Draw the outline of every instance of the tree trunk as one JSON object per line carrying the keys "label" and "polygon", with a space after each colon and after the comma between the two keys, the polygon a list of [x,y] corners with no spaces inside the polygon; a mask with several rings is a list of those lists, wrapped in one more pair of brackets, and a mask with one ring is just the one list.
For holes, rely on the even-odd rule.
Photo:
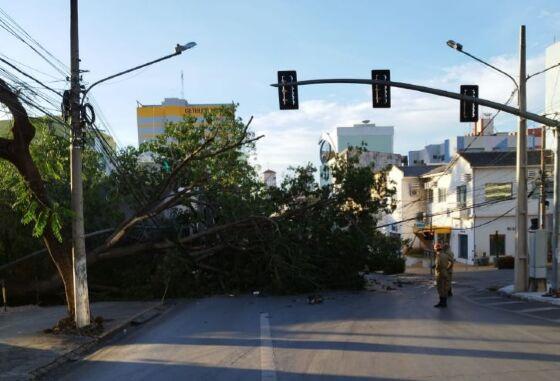
{"label": "tree trunk", "polygon": [[[0,138],[0,158],[6,160],[15,166],[27,185],[28,189],[43,210],[52,209],[52,202],[48,196],[45,184],[36,165],[33,160],[29,148],[32,140],[35,135],[35,129],[31,123],[25,109],[16,94],[4,81],[0,79],[0,102],[8,107],[14,120],[12,131],[13,139]],[[62,280],[64,286],[68,312],[70,316],[74,317],[73,270],[73,266],[70,246],[58,241],[52,229],[50,218],[42,234],[42,238]]]}

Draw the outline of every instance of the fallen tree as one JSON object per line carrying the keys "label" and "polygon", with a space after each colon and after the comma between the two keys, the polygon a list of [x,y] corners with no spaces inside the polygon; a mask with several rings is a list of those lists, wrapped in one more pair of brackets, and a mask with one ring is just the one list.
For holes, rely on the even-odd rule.
{"label": "fallen tree", "polygon": [[[111,201],[95,201],[94,208],[86,206],[86,228],[120,204],[132,210],[125,219],[115,216],[104,220],[117,227],[102,244],[88,248],[88,263],[96,291],[120,297],[149,297],[198,295],[219,292],[240,292],[255,289],[277,292],[300,292],[330,288],[360,288],[363,282],[358,273],[366,267],[383,270],[384,262],[398,257],[399,242],[378,233],[375,228],[379,214],[392,210],[391,193],[383,174],[374,174],[370,167],[359,167],[355,158],[336,157],[332,172],[334,184],[322,188],[315,181],[316,171],[312,166],[294,168],[278,187],[268,188],[260,181],[257,169],[249,160],[257,139],[249,129],[251,121],[245,125],[235,117],[235,107],[230,107],[206,115],[203,123],[190,118],[167,126],[164,134],[138,148],[128,148],[119,152],[115,160],[115,170],[107,179],[95,181],[104,183],[103,194]],[[69,313],[72,314],[71,281],[68,277],[70,253],[68,231],[69,221],[65,216],[64,200],[68,197],[66,168],[57,164],[57,176],[51,176],[45,164],[54,158],[41,157],[39,164],[46,176],[31,177],[41,173],[32,154],[19,156],[36,172],[17,169],[22,181],[18,189],[28,196],[20,205],[29,206],[37,199],[35,188],[42,189],[44,202],[38,202],[29,221],[35,224],[35,234],[43,237],[59,276],[47,277],[17,287],[20,292],[55,290],[64,282]],[[12,105],[14,117],[13,135],[34,129],[15,93],[4,84],[4,95],[0,95],[0,102]],[[85,188],[96,176],[95,167],[85,179]],[[33,136],[23,140],[28,150]],[[99,188],[90,187],[90,193],[100,193]],[[0,156],[12,163],[13,155]],[[38,185],[30,186],[33,177]],[[48,224],[43,222],[47,210]]]}

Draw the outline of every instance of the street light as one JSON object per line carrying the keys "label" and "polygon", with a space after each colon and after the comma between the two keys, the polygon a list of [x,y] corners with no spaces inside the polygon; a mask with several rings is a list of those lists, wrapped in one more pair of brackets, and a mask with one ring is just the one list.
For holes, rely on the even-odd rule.
{"label": "street light", "polygon": [[456,50],[489,67],[497,71],[506,76],[513,81],[517,90],[519,90],[519,86],[517,82],[511,75],[500,69],[471,54],[463,50],[463,45],[459,43],[452,40],[448,40],[447,45],[451,48]]}
{"label": "street light", "polygon": [[82,105],[88,92],[95,86],[99,84],[115,78],[129,73],[151,65],[173,57],[179,55],[183,52],[196,46],[196,42],[190,42],[184,45],[177,44],[175,47],[175,52],[152,61],[146,63],[121,72],[115,74],[102,79],[97,81],[92,84],[83,92]]}
{"label": "street light", "polygon": [[[527,291],[528,274],[527,239],[527,214],[528,210],[527,195],[527,172],[526,119],[519,116],[518,121],[517,135],[516,174],[517,185],[516,218],[516,243],[517,253],[515,257],[514,289],[516,292],[523,291]],[[511,79],[514,84],[518,94],[518,103],[519,111],[526,112],[526,58],[525,27],[523,24],[520,30],[520,62],[519,83],[508,73],[463,50],[463,45],[451,40],[447,41],[448,46],[462,53],[502,74]]]}
{"label": "street light", "polygon": [[456,42],[452,40],[448,40],[447,43],[448,46],[459,51],[462,51],[462,47],[463,48],[462,44]]}
{"label": "street light", "polygon": [[196,46],[197,45],[196,42],[190,42],[184,45],[177,44],[175,48],[176,53],[180,54],[184,51],[192,48]]}
{"label": "street light", "polygon": [[[182,52],[197,45],[193,42],[182,45],[177,44],[174,53],[96,81],[83,91],[80,82],[78,30],[78,0],[71,0],[71,88],[67,94],[68,102],[63,102],[63,108],[69,105],[71,113],[72,140],[70,157],[71,165],[71,204],[73,213],[72,220],[72,260],[74,280],[74,305],[76,326],[80,328],[90,324],[90,315],[87,276],[86,251],[84,233],[83,204],[82,166],[82,153],[83,135],[82,126],[83,110],[88,106],[85,102],[87,93],[95,86],[109,80],[181,54]],[[80,92],[83,97],[80,101]]]}

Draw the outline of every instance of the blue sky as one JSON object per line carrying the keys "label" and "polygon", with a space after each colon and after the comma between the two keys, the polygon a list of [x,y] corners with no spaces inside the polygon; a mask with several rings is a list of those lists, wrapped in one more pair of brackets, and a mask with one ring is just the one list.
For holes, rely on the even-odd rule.
{"label": "blue sky", "polygon": [[[371,68],[391,69],[393,79],[454,90],[462,83],[479,83],[482,97],[504,101],[512,89],[509,80],[493,73],[447,47],[445,41],[453,39],[462,43],[468,51],[502,66],[513,74],[517,70],[518,36],[520,24],[527,24],[529,71],[542,70],[544,49],[560,36],[560,4],[559,0],[429,1],[332,1],[328,0],[268,1],[197,1],[81,0],[80,5],[80,50],[85,81],[91,81],[169,53],[177,42],[197,41],[197,47],[183,55],[95,89],[93,94],[121,144],[136,144],[136,100],[145,104],[160,103],[163,97],[180,96],[180,71],[184,72],[185,96],[192,103],[238,102],[240,117],[255,116],[254,129],[267,135],[258,147],[258,163],[283,173],[288,166],[318,161],[317,141],[321,131],[333,131],[337,125],[350,125],[364,119],[395,126],[395,149],[399,153],[466,132],[469,126],[459,123],[457,102],[394,90],[392,110],[374,110],[370,108],[370,88],[363,86],[321,86],[301,88],[302,110],[279,113],[276,91],[268,85],[275,80],[277,69],[297,69],[299,78],[347,77],[368,78]],[[0,7],[64,63],[69,62],[69,0],[0,0]],[[57,77],[57,73],[28,48],[0,28],[0,53]],[[543,110],[543,81],[537,78],[529,86],[529,105],[536,113]],[[498,130],[513,131],[513,118],[497,119]],[[64,87],[64,82],[52,82],[54,86]],[[37,73],[43,80],[52,79]]]}

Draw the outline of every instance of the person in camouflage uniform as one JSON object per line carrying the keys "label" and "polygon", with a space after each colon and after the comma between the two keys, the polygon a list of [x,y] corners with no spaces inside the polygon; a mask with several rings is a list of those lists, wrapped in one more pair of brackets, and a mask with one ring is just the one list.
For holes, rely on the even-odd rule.
{"label": "person in camouflage uniform", "polygon": [[445,243],[444,245],[444,249],[448,255],[450,263],[450,267],[448,271],[449,275],[449,279],[448,288],[449,288],[448,293],[448,297],[449,297],[453,296],[452,287],[453,278],[453,274],[455,259],[454,254],[450,249],[449,243]]}
{"label": "person in camouflage uniform", "polygon": [[439,242],[434,245],[435,257],[435,272],[436,282],[439,298],[439,303],[433,307],[439,308],[443,308],[447,307],[447,299],[449,292],[449,270],[453,263],[450,261],[448,253],[444,251],[442,246]]}

